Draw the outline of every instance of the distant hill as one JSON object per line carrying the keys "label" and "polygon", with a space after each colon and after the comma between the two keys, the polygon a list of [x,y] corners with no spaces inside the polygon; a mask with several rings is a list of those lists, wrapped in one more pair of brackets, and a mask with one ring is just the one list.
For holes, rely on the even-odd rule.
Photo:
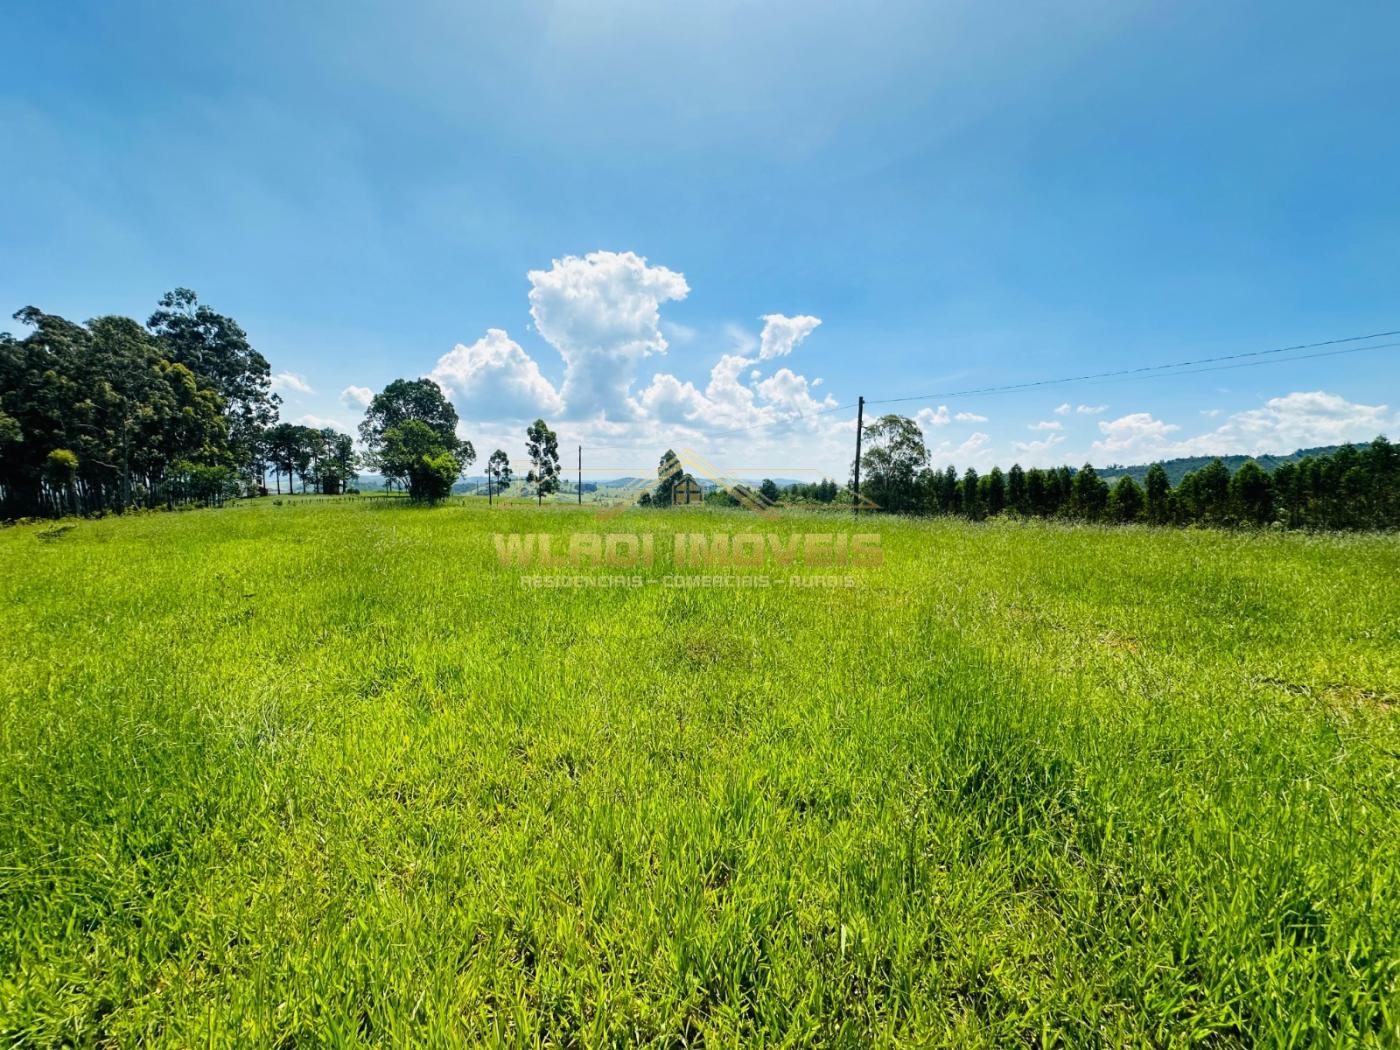
{"label": "distant hill", "polygon": [[[1162,461],[1163,466],[1173,487],[1177,486],[1187,473],[1203,468],[1216,458],[1220,458],[1229,471],[1234,474],[1247,460],[1254,459],[1264,470],[1271,472],[1283,464],[1297,461],[1310,456],[1314,457],[1330,455],[1343,446],[1333,445],[1297,450],[1289,455],[1270,455],[1248,456],[1242,455],[1185,457]],[[1125,466],[1117,464],[1098,470],[1100,477],[1107,481],[1113,481],[1123,476],[1130,476],[1138,483],[1143,483],[1151,464]]]}

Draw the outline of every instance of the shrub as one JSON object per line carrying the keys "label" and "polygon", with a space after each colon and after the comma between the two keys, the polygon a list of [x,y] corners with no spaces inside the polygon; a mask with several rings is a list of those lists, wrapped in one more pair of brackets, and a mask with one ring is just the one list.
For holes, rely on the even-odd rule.
{"label": "shrub", "polygon": [[410,498],[427,502],[437,502],[450,496],[453,484],[461,470],[458,459],[449,452],[442,452],[436,455],[423,455],[409,467]]}

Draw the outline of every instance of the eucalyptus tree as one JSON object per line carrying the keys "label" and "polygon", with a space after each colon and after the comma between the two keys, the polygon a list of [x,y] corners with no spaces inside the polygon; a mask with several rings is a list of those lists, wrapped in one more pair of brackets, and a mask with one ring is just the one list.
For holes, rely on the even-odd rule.
{"label": "eucalyptus tree", "polygon": [[188,368],[202,385],[212,387],[221,399],[231,457],[250,482],[258,477],[261,463],[259,435],[277,421],[281,398],[272,392],[269,361],[250,345],[246,332],[236,321],[200,302],[195,292],[182,286],[164,294],[146,324],[167,359]]}
{"label": "eucalyptus tree", "polygon": [[532,467],[526,479],[534,486],[538,504],[542,504],[543,497],[558,491],[560,470],[557,436],[542,419],[538,419],[526,430],[526,451]]}
{"label": "eucalyptus tree", "polygon": [[1109,494],[1106,506],[1106,513],[1109,520],[1121,523],[1129,523],[1139,520],[1142,514],[1145,501],[1142,490],[1130,475],[1124,475],[1115,484]]}
{"label": "eucalyptus tree", "polygon": [[981,482],[981,493],[987,513],[993,516],[1000,514],[1006,506],[1006,485],[1005,476],[999,467],[994,466]]}
{"label": "eucalyptus tree", "polygon": [[1089,521],[1096,521],[1103,517],[1108,504],[1109,490],[1107,484],[1099,477],[1096,470],[1087,463],[1075,473],[1071,484],[1070,511],[1073,516]]}
{"label": "eucalyptus tree", "polygon": [[281,479],[284,474],[288,481],[288,494],[294,492],[293,478],[300,456],[300,445],[299,426],[286,422],[278,424],[266,431],[264,441],[265,454],[273,469],[277,494],[281,495]]}
{"label": "eucalyptus tree", "polygon": [[501,492],[510,485],[512,478],[512,473],[508,455],[504,450],[497,449],[490,455],[486,467],[486,472],[488,492],[488,504],[493,500],[493,485],[496,492]]}
{"label": "eucalyptus tree", "polygon": [[1026,474],[1018,463],[1014,463],[1007,474],[1007,488],[1006,499],[1007,507],[1016,514],[1025,515],[1029,513],[1026,480]]}
{"label": "eucalyptus tree", "polygon": [[657,472],[658,482],[653,498],[653,504],[668,507],[674,503],[674,489],[685,473],[680,459],[673,449],[667,449],[659,460]]}
{"label": "eucalyptus tree", "polygon": [[332,429],[325,429],[322,433],[326,448],[322,468],[322,478],[331,482],[338,491],[343,491],[358,478],[358,458],[351,435],[338,432]]}
{"label": "eucalyptus tree", "polygon": [[1162,464],[1158,462],[1151,465],[1145,477],[1145,516],[1150,523],[1160,525],[1169,523],[1172,515],[1170,481]]}
{"label": "eucalyptus tree", "polygon": [[[165,358],[158,342],[137,322],[125,317],[100,317],[82,325],[28,306],[14,316],[32,331],[22,339],[0,337],[0,506],[6,514],[51,513],[66,509],[93,512],[155,501],[172,464],[183,459],[218,466],[228,461],[227,431],[218,394],[186,368]],[[77,458],[57,475],[49,456],[59,449]]]}
{"label": "eucalyptus tree", "polygon": [[1273,519],[1273,489],[1271,477],[1252,459],[1247,461],[1231,476],[1229,490],[1230,510],[1233,520],[1241,524],[1262,525]]}

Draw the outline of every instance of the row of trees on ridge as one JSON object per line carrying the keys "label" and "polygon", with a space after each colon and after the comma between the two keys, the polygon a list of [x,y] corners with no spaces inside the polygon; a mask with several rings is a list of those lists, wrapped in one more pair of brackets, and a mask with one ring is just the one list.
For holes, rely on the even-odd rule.
{"label": "row of trees on ridge", "polygon": [[1091,466],[1000,470],[998,466],[981,475],[971,467],[960,473],[951,465],[940,470],[932,468],[919,426],[907,417],[887,414],[867,424],[863,433],[860,493],[880,509],[899,513],[955,515],[976,519],[1002,514],[1099,522],[1229,526],[1275,524],[1296,528],[1343,529],[1379,529],[1400,527],[1400,450],[1382,436],[1363,446],[1345,445],[1332,454],[1281,464],[1271,475],[1251,459],[1232,474],[1219,458],[1188,474],[1173,488],[1161,463],[1151,465],[1141,486],[1126,473],[1111,485]]}

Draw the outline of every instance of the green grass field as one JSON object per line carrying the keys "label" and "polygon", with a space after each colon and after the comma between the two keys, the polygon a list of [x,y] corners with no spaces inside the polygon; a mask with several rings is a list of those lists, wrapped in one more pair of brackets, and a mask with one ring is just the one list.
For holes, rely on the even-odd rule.
{"label": "green grass field", "polygon": [[1400,543],[1396,538],[864,520],[883,537],[884,566],[853,570],[855,589],[528,590],[495,560],[492,531],[831,531],[848,523],[825,515],[763,522],[735,511],[631,512],[605,524],[584,510],[303,500],[0,532],[0,1042],[19,1045],[1067,1045],[1396,1045],[1400,1037]]}

